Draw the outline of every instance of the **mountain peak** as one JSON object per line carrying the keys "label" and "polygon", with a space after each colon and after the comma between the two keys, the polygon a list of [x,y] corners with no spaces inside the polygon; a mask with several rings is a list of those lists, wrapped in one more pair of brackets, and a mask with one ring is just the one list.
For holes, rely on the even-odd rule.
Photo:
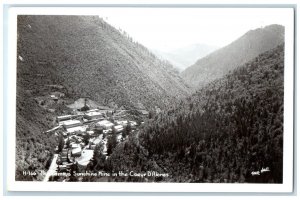
{"label": "mountain peak", "polygon": [[237,67],[249,61],[260,54],[268,50],[272,49],[276,47],[284,42],[284,27],[280,25],[275,24],[249,31],[239,38],[228,45],[214,52],[199,60],[194,64],[182,72],[181,75],[190,85],[197,88],[202,87],[208,83],[216,79],[220,78],[224,75],[233,70]]}

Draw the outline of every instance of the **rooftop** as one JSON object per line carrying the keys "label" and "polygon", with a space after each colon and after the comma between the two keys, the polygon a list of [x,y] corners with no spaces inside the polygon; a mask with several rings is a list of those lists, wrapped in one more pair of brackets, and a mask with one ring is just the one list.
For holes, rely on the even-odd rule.
{"label": "rooftop", "polygon": [[76,131],[79,131],[84,132],[86,129],[85,128],[81,126],[76,126],[78,127],[67,128],[67,132],[72,133]]}
{"label": "rooftop", "polygon": [[76,148],[80,147],[80,144],[73,143],[72,145],[71,143],[71,148]]}
{"label": "rooftop", "polygon": [[149,112],[145,110],[140,110],[141,113],[145,115],[149,114]]}
{"label": "rooftop", "polygon": [[101,139],[99,138],[97,138],[92,141],[93,144],[97,144],[101,142]]}
{"label": "rooftop", "polygon": [[98,124],[101,125],[111,125],[112,124],[113,126],[113,123],[107,120],[101,120],[103,121],[99,121]]}
{"label": "rooftop", "polygon": [[88,112],[98,112],[100,110],[98,109],[92,109],[90,110],[86,111]]}
{"label": "rooftop", "polygon": [[122,121],[116,121],[117,123],[123,125],[127,125],[128,123],[129,122],[124,120]]}
{"label": "rooftop", "polygon": [[94,131],[88,131],[86,132],[90,135],[94,134]]}
{"label": "rooftop", "polygon": [[72,154],[76,154],[81,152],[81,148],[80,147],[72,149]]}
{"label": "rooftop", "polygon": [[67,120],[69,121],[65,121],[64,124],[64,125],[68,126],[69,125],[81,124],[81,121],[77,120]]}
{"label": "rooftop", "polygon": [[82,152],[81,156],[75,159],[78,163],[79,164],[85,166],[89,163],[93,156],[93,150],[88,150],[84,149]]}
{"label": "rooftop", "polygon": [[119,125],[115,126],[115,129],[123,129],[123,126],[122,125]]}
{"label": "rooftop", "polygon": [[133,125],[137,125],[137,122],[133,121],[130,121],[130,124]]}
{"label": "rooftop", "polygon": [[89,112],[84,115],[91,116],[103,115],[99,112],[92,111],[94,112]]}
{"label": "rooftop", "polygon": [[65,115],[63,116],[57,116],[57,119],[61,119],[68,118],[72,117],[72,115]]}

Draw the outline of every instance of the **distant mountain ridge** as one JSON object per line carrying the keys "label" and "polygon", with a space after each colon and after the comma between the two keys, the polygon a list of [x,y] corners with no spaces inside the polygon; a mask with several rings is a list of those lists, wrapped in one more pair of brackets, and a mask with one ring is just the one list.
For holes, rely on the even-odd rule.
{"label": "distant mountain ridge", "polygon": [[175,67],[180,71],[182,71],[193,64],[199,59],[200,59],[205,56],[217,49],[217,47],[211,45],[203,44],[193,44],[191,45],[190,45],[173,50],[169,51],[166,51],[152,50],[156,56],[157,55],[160,58],[168,61]]}
{"label": "distant mountain ridge", "polygon": [[185,80],[188,83],[195,88],[199,88],[218,78],[220,78],[224,75],[233,70],[237,67],[249,61],[265,51],[272,49],[284,42],[284,27],[280,25],[270,25],[263,28],[259,28],[254,30],[249,31],[241,37],[236,40],[230,44],[214,52],[199,60],[194,64],[182,72],[181,75]]}

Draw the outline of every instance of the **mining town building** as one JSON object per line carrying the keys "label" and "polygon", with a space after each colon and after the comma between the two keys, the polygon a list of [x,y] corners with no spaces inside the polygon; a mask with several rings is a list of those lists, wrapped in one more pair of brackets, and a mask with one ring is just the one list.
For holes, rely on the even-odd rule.
{"label": "mining town building", "polygon": [[122,132],[124,128],[123,127],[122,125],[118,125],[114,127],[117,133],[118,133]]}
{"label": "mining town building", "polygon": [[57,118],[57,122],[60,124],[58,125],[63,125],[64,121],[71,120],[72,119],[72,115],[65,115],[63,116],[58,116]]}
{"label": "mining town building", "polygon": [[82,125],[81,121],[77,120],[67,120],[69,121],[65,121],[63,124],[63,126],[66,130],[68,134],[71,134],[79,131],[81,132],[85,132],[86,128],[82,126]]}
{"label": "mining town building", "polygon": [[81,149],[82,151],[81,147],[77,147],[77,148],[72,149],[71,154],[73,157],[80,157],[81,155]]}
{"label": "mining town building", "polygon": [[101,127],[103,127],[101,128],[108,130],[106,129],[110,129],[115,125],[113,123],[107,120],[103,120],[97,123],[97,125]]}
{"label": "mining town building", "polygon": [[81,121],[77,120],[67,120],[69,121],[64,121],[63,125],[65,129],[76,127],[81,126],[82,125]]}
{"label": "mining town building", "polygon": [[84,117],[89,120],[100,119],[104,119],[102,113],[98,112],[89,112],[85,114]]}

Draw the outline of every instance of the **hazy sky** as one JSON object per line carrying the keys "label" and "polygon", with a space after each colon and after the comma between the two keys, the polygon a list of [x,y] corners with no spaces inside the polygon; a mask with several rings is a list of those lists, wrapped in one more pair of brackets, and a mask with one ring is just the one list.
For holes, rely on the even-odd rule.
{"label": "hazy sky", "polygon": [[271,24],[278,24],[285,25],[286,21],[286,10],[283,9],[251,8],[246,9],[242,8],[101,8],[99,16],[112,25],[125,31],[135,40],[149,48],[163,51],[167,51],[185,46],[191,44],[202,43],[221,47],[228,44],[244,34],[249,30],[265,26]]}

